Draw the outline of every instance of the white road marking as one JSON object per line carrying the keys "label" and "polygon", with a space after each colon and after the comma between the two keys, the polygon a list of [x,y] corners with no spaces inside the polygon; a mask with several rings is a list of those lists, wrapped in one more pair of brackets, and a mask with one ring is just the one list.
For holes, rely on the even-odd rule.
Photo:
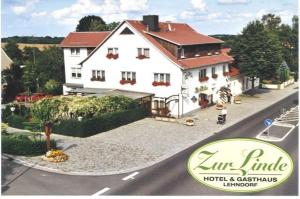
{"label": "white road marking", "polygon": [[135,176],[139,174],[139,172],[135,172],[123,178],[122,180],[125,181],[129,179],[134,179],[134,175]]}
{"label": "white road marking", "polygon": [[[295,127],[299,125],[299,123],[298,123],[295,125],[287,123],[287,122],[298,121],[298,115],[296,117],[295,115],[298,111],[298,106],[292,108],[288,111],[287,111],[278,118],[275,118],[273,124],[270,126],[269,126],[259,133],[256,137],[258,139],[264,140],[266,141],[279,142],[284,140],[295,128]],[[280,138],[274,137],[270,135],[262,135],[269,131],[269,128],[272,126],[279,126],[286,127],[290,128],[286,134],[282,137]]]}
{"label": "white road marking", "polygon": [[101,190],[92,195],[93,196],[98,196],[104,193],[109,190],[111,189],[107,187],[105,188],[104,188]]}

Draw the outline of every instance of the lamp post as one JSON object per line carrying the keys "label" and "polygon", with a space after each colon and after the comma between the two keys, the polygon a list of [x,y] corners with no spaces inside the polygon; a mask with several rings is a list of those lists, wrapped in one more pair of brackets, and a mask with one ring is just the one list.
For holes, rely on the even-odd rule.
{"label": "lamp post", "polygon": [[12,113],[13,116],[15,109],[15,107],[13,106],[11,107],[10,108],[10,109]]}

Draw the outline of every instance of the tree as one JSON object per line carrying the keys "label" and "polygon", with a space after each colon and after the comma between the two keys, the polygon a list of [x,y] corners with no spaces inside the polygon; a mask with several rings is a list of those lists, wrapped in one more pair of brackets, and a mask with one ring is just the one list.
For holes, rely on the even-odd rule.
{"label": "tree", "polygon": [[45,87],[45,91],[50,94],[54,95],[58,95],[62,93],[62,87],[61,83],[57,82],[56,80],[51,79],[47,81],[44,87]]}
{"label": "tree", "polygon": [[90,16],[86,16],[80,19],[79,23],[76,28],[76,31],[79,32],[97,31],[111,31],[117,27],[120,23],[121,22],[114,22],[107,24],[106,23],[101,17],[92,15],[88,15]]}
{"label": "tree", "polygon": [[277,36],[270,31],[265,29],[263,23],[257,20],[252,22],[251,22],[243,29],[242,34],[238,36],[234,43],[232,48],[232,52],[235,56],[242,73],[249,77],[252,82],[252,88],[254,88],[254,81],[258,76],[261,80],[266,79],[274,79],[278,78],[279,67],[282,62],[281,46]]}
{"label": "tree", "polygon": [[264,26],[268,29],[272,31],[274,31],[278,30],[281,23],[281,19],[280,16],[275,16],[274,14],[268,13],[270,14],[263,15],[262,18],[262,22]]}
{"label": "tree", "polygon": [[16,63],[22,63],[23,58],[22,53],[22,52],[18,47],[17,43],[13,40],[9,40],[7,44],[5,45],[4,50],[9,57]]}
{"label": "tree", "polygon": [[7,102],[15,99],[15,96],[23,90],[23,84],[21,80],[22,78],[23,73],[22,70],[18,64],[13,63],[9,69],[6,69],[1,72],[1,81],[6,83],[6,85],[3,90],[2,93],[2,97],[4,102]]}
{"label": "tree", "polygon": [[76,28],[76,31],[79,32],[96,31],[103,31],[107,30],[106,28],[106,24],[104,20],[100,17],[93,15],[88,15],[90,16],[86,16],[80,19],[79,23]]}

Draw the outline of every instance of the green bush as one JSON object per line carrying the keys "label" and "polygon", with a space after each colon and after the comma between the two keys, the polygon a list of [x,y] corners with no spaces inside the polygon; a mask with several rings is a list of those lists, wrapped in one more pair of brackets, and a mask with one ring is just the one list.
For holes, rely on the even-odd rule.
{"label": "green bush", "polygon": [[135,108],[137,106],[137,102],[130,98],[122,96],[116,96],[94,97],[65,96],[58,97],[54,97],[40,100],[32,105],[32,116],[35,120],[40,121],[52,121],[65,120],[81,116],[85,118],[90,118],[101,115],[105,113],[131,109]]}
{"label": "green bush", "polygon": [[43,131],[43,125],[41,123],[32,121],[30,122],[23,122],[23,127],[25,130],[29,130],[34,132],[38,132]]}
{"label": "green bush", "polygon": [[9,126],[17,128],[23,128],[23,122],[27,121],[26,120],[24,117],[14,114],[12,114],[6,118],[6,124],[7,122]]}
{"label": "green bush", "polygon": [[[9,118],[12,114],[22,116],[24,118],[28,119],[30,117],[31,113],[30,108],[26,107],[23,105],[19,106],[15,104],[10,104],[6,106],[5,109],[2,109],[1,116],[2,122],[8,122],[7,120],[8,116]],[[12,113],[10,109],[13,105],[15,107],[15,111]]]}
{"label": "green bush", "polygon": [[62,94],[62,86],[58,81],[51,79],[47,81],[44,87],[45,91],[46,92],[53,95],[58,95]]}
{"label": "green bush", "polygon": [[103,114],[99,116],[91,118],[84,119],[81,121],[74,119],[59,121],[61,122],[53,124],[53,132],[59,134],[72,136],[79,137],[86,137],[94,135],[129,123],[136,121],[145,117],[146,113],[145,109],[139,108],[138,109],[126,110]]}
{"label": "green bush", "polygon": [[[8,135],[2,135],[2,141],[1,139],[2,147],[2,152],[5,153],[15,155],[20,155],[31,156],[45,154],[47,150],[46,147],[46,141],[44,140],[38,140],[30,139],[28,135],[22,135],[24,134],[19,135],[15,134],[12,134]],[[52,148],[56,148],[56,142],[53,140],[51,140],[51,144]]]}

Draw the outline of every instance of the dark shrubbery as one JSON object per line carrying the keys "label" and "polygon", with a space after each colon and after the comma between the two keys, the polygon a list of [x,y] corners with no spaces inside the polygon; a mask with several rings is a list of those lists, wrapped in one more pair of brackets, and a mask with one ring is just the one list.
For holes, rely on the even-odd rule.
{"label": "dark shrubbery", "polygon": [[147,112],[141,108],[138,109],[126,110],[108,113],[106,113],[96,117],[84,119],[80,121],[73,119],[61,121],[57,124],[54,124],[53,128],[53,132],[59,134],[78,137],[86,137],[94,135],[101,132],[105,131],[136,121],[145,117]]}
{"label": "dark shrubbery", "polygon": [[5,122],[8,123],[8,124],[10,127],[21,128],[22,130],[23,126],[23,122],[25,122],[26,121],[24,117],[14,114],[12,115],[11,115],[7,117]]}
{"label": "dark shrubbery", "polygon": [[[2,133],[2,141],[1,139],[2,147],[2,152],[5,153],[14,155],[18,155],[33,156],[38,155],[45,154],[47,150],[46,145],[46,141],[44,140],[38,140],[29,138],[29,135],[25,135],[21,134],[21,135],[14,134],[8,135],[3,135]],[[51,144],[52,148],[56,148],[56,142],[53,140],[51,140]]]}

